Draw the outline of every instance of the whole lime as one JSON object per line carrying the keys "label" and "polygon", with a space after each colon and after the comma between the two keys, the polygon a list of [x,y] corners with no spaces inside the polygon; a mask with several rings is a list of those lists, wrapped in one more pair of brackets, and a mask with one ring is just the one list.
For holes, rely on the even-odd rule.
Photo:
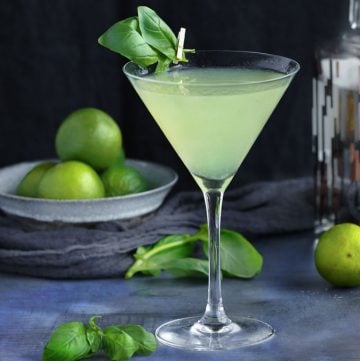
{"label": "whole lime", "polygon": [[47,171],[41,180],[38,189],[38,195],[43,198],[63,200],[78,199],[87,199],[100,198],[105,196],[104,187],[100,178],[96,171],[86,164],[78,161],[67,161],[54,166]]}
{"label": "whole lime", "polygon": [[113,164],[112,165],[112,166],[116,165],[119,166],[123,166],[125,164],[125,160],[126,158],[124,148],[122,147]]}
{"label": "whole lime", "polygon": [[55,145],[58,156],[62,161],[71,160],[78,160],[87,163],[97,170],[103,170],[113,164],[121,151],[122,145],[122,135],[119,127],[115,121],[106,113],[101,110],[94,108],[83,108],[74,112],[67,116],[60,126],[56,134]]}
{"label": "whole lime", "polygon": [[38,197],[38,187],[40,182],[44,175],[50,168],[54,166],[55,163],[49,162],[45,162],[37,165],[28,172],[23,178],[17,187],[16,194],[20,196],[29,197]]}
{"label": "whole lime", "polygon": [[318,271],[323,278],[335,286],[344,287],[352,287],[360,285],[360,227],[354,224],[348,223],[342,223],[334,226],[330,229],[322,234],[316,247],[315,254],[315,264]]}
{"label": "whole lime", "polygon": [[142,192],[147,190],[147,183],[141,174],[137,170],[133,168],[128,166],[124,166],[114,165],[106,170],[102,175],[102,180],[104,184],[106,196],[110,197],[113,196],[118,196]]}

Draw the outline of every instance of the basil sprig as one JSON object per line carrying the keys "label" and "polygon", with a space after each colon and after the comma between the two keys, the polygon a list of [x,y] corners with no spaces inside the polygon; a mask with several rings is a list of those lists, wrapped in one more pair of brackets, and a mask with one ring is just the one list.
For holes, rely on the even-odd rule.
{"label": "basil sprig", "polygon": [[184,49],[181,59],[177,59],[177,51],[178,41],[175,35],[169,26],[157,15],[155,11],[145,6],[139,6],[137,16],[127,18],[118,22],[113,25],[103,34],[98,39],[99,44],[125,57],[144,68],[157,63],[155,73],[166,71],[172,62],[187,61],[185,53],[195,51],[192,49]]}
{"label": "basil sprig", "polygon": [[[208,275],[208,263],[206,259],[194,257],[194,249],[196,249],[196,243],[201,243],[201,247],[205,256],[208,256],[208,233],[207,226],[203,224],[195,234],[170,235],[163,238],[153,245],[146,247],[139,247],[134,255],[135,261],[125,274],[125,278],[131,278],[137,273],[155,276],[159,275],[161,271],[166,271],[177,277],[203,277]],[[243,278],[252,278],[261,272],[263,260],[260,254],[240,233],[225,229],[221,229],[220,253],[221,257],[221,269],[224,276]]]}
{"label": "basil sprig", "polygon": [[121,325],[109,326],[102,330],[94,321],[101,316],[92,316],[89,321],[89,325],[87,326],[80,322],[70,322],[62,324],[54,331],[44,349],[42,361],[73,361],[85,359],[90,357],[97,352],[102,349],[111,361],[118,361],[128,360],[134,355],[149,355],[155,351],[157,347],[156,339],[153,334],[147,331],[142,327],[138,325]]}

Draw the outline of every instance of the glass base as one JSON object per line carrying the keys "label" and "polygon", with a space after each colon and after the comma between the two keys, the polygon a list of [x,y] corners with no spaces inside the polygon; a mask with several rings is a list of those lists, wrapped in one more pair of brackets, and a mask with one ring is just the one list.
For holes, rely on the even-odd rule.
{"label": "glass base", "polygon": [[214,332],[207,327],[198,322],[200,317],[189,317],[170,321],[158,327],[155,333],[158,340],[165,345],[177,348],[200,351],[206,351],[229,350],[253,345],[267,340],[274,335],[274,329],[266,323],[252,318],[242,317],[233,317],[231,323]]}

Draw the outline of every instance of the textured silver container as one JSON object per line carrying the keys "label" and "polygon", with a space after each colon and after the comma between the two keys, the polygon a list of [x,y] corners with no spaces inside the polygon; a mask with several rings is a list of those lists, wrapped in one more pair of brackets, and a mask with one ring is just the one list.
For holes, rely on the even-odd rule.
{"label": "textured silver container", "polygon": [[346,221],[360,221],[359,213],[360,195],[360,93],[360,0],[350,0],[349,21],[351,29],[339,38],[325,45],[319,49],[317,56],[317,73],[313,83],[313,151],[316,160],[315,175],[316,213],[316,220],[315,224],[317,233],[325,230],[335,223]]}

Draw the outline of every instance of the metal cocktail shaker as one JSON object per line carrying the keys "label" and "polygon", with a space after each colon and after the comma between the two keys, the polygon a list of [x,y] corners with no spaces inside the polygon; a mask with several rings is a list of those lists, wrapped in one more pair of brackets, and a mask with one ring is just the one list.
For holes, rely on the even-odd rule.
{"label": "metal cocktail shaker", "polygon": [[315,176],[316,216],[315,227],[317,232],[321,232],[335,223],[346,221],[360,222],[360,66],[360,0],[350,0],[349,15],[349,30],[338,39],[323,46],[316,54],[317,73],[313,83],[313,103],[312,118],[313,152],[315,156]]}

